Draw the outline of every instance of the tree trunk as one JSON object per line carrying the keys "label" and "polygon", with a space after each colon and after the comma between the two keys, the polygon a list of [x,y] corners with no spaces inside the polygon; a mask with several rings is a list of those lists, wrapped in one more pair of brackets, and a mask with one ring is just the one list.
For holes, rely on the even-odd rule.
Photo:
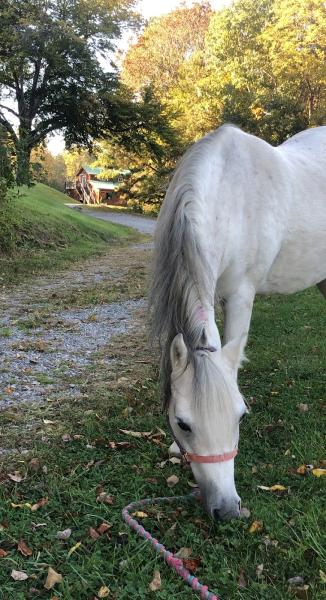
{"label": "tree trunk", "polygon": [[31,150],[29,146],[23,141],[25,140],[20,140],[17,148],[16,149],[17,157],[16,180],[17,185],[31,185],[30,168],[30,162]]}

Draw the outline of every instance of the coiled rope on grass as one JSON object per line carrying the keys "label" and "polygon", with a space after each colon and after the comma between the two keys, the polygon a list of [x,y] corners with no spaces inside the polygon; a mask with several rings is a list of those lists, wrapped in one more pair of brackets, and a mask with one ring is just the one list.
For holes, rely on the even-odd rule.
{"label": "coiled rope on grass", "polygon": [[218,596],[209,591],[207,586],[200,583],[198,579],[187,570],[184,566],[183,561],[168,550],[143,527],[130,513],[149,505],[177,502],[187,502],[194,501],[199,495],[199,493],[192,493],[185,496],[165,497],[159,497],[151,499],[145,499],[131,503],[122,510],[122,515],[127,525],[147,541],[154,549],[165,561],[194,591],[199,593],[202,600],[221,600]]}

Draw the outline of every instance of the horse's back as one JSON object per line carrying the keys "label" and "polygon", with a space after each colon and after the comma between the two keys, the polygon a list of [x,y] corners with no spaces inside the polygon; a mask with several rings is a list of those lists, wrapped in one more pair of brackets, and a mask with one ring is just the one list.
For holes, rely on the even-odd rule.
{"label": "horse's back", "polygon": [[326,127],[319,127],[302,132],[292,137],[276,149],[284,160],[284,166],[288,173],[291,192],[288,196],[289,206],[288,218],[281,246],[273,264],[263,285],[261,291],[288,293],[309,287],[322,280],[326,277]]}

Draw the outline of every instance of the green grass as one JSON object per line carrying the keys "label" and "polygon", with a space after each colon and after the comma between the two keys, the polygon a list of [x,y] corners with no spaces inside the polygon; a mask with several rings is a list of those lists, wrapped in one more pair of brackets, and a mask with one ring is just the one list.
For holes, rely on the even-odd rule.
{"label": "green grass", "polygon": [[[158,465],[166,456],[169,440],[161,437],[161,445],[142,439],[130,439],[132,448],[112,451],[107,442],[128,440],[118,429],[145,431],[166,426],[157,398],[156,369],[145,346],[144,331],[118,338],[94,358],[94,367],[67,381],[80,386],[85,395],[75,400],[49,397],[45,405],[26,405],[4,411],[1,444],[27,448],[29,454],[8,458],[2,469],[0,547],[9,553],[0,560],[0,599],[19,600],[37,597],[70,600],[90,600],[103,584],[111,588],[109,599],[125,600],[132,599],[184,600],[196,597],[139,537],[129,531],[122,522],[120,511],[125,504],[144,497],[187,493],[192,476],[188,467],[168,465],[161,469]],[[312,475],[302,476],[295,471],[303,463],[320,465],[323,458],[321,419],[325,405],[325,303],[315,289],[290,297],[261,298],[255,303],[248,354],[250,360],[240,374],[240,386],[251,405],[251,412],[242,425],[239,454],[236,461],[236,483],[243,503],[251,512],[250,518],[222,524],[212,524],[199,506],[190,507],[177,504],[147,510],[144,526],[169,548],[192,547],[193,556],[203,560],[195,575],[225,600],[290,600],[294,598],[286,580],[301,575],[309,586],[309,599],[324,599],[320,570],[325,570],[325,524],[323,480]],[[48,564],[63,576],[63,582],[50,591],[43,589]],[[162,573],[162,588],[154,594],[147,589],[156,568]],[[113,526],[95,541],[89,536],[89,527],[95,528],[104,521]],[[257,489],[258,484],[269,486],[277,483],[287,486],[289,492],[281,495]],[[48,503],[34,513],[28,508],[13,508],[11,504],[34,503],[46,496]],[[9,577],[12,569],[25,570],[30,578],[24,582],[15,582]],[[25,558],[17,550],[17,542],[22,536],[33,554]],[[115,497],[112,505],[102,504],[96,500],[101,489]],[[167,487],[166,477],[176,473],[181,481],[172,491]],[[13,483],[6,475],[18,469],[25,478],[21,483]],[[72,528],[72,536],[66,541],[56,540],[57,531]],[[262,520],[263,530],[251,535],[248,530],[254,520]],[[247,587],[238,587],[240,571],[245,573]],[[298,403],[307,403],[309,410],[303,413],[298,410]],[[80,542],[80,546],[68,557],[69,550]],[[257,566],[263,564],[262,576],[257,575]],[[70,434],[70,441],[63,442],[63,434]],[[115,359],[110,365],[102,360]]]}
{"label": "green grass", "polygon": [[105,252],[109,245],[128,241],[141,239],[140,235],[132,229],[86,216],[78,211],[67,208],[64,203],[69,202],[69,198],[60,192],[43,184],[37,184],[30,188],[20,188],[15,192],[12,202],[10,233],[12,240],[9,250],[1,252],[1,232],[0,236],[0,277],[2,283],[15,282],[23,277],[34,273],[45,272],[64,267],[72,263],[97,254]]}

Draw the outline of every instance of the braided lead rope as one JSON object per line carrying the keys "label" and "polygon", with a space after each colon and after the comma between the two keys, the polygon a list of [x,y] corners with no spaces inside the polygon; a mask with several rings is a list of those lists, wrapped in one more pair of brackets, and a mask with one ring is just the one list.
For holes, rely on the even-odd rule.
{"label": "braided lead rope", "polygon": [[185,496],[165,497],[161,497],[150,499],[145,499],[131,503],[122,510],[122,514],[123,518],[127,524],[148,542],[149,542],[158,554],[161,555],[168,565],[175,570],[180,577],[195,591],[200,593],[201,600],[220,600],[220,598],[209,591],[207,586],[200,583],[198,579],[194,576],[184,567],[182,559],[178,558],[171,552],[167,550],[163,544],[159,543],[157,539],[153,538],[150,532],[146,531],[143,526],[138,523],[129,513],[135,510],[148,505],[164,503],[171,503],[177,501],[191,501],[198,497],[198,493],[192,493]]}

